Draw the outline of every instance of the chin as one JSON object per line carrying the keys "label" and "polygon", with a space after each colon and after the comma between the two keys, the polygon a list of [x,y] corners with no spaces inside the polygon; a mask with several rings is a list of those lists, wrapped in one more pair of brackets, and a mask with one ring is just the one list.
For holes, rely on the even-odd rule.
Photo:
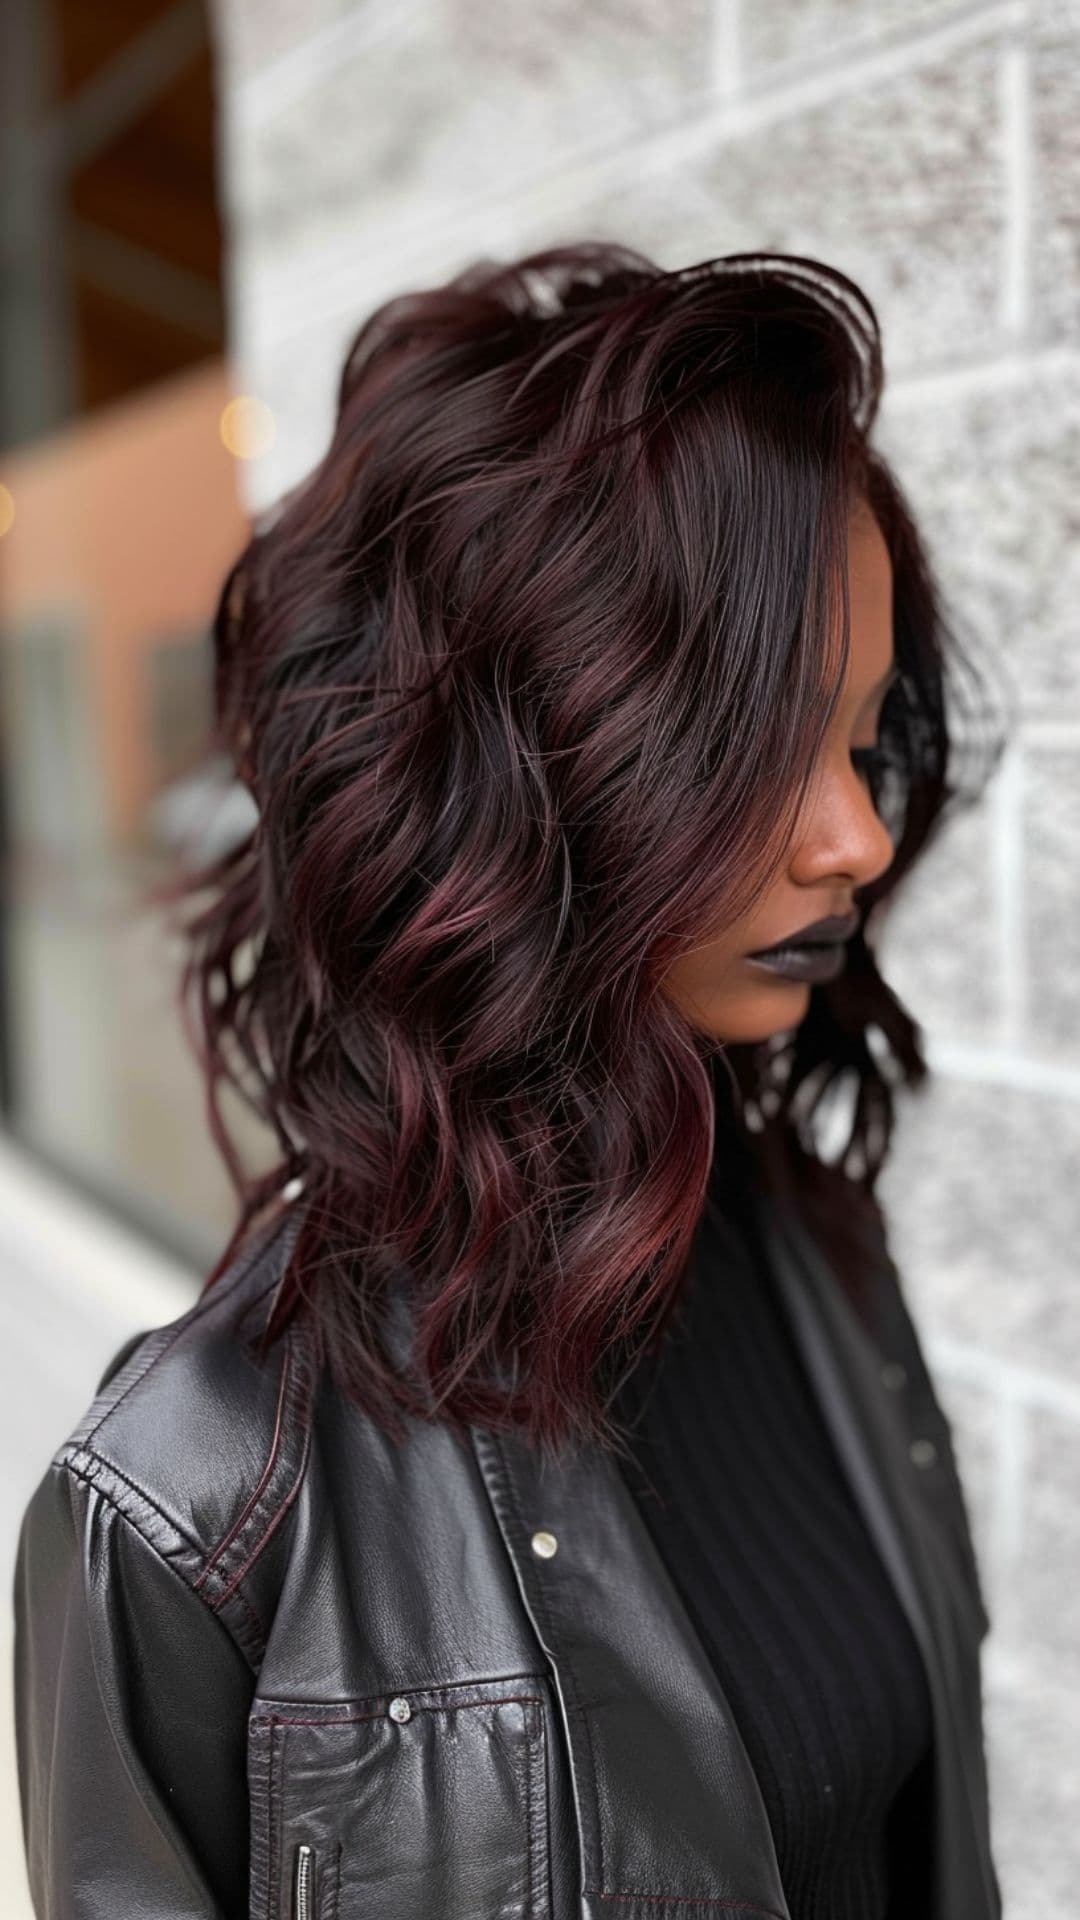
{"label": "chin", "polygon": [[718,1006],[707,1026],[712,1037],[731,1043],[751,1043],[762,1042],[797,1027],[809,1008],[811,988],[808,983],[777,980],[776,984],[727,1006]]}

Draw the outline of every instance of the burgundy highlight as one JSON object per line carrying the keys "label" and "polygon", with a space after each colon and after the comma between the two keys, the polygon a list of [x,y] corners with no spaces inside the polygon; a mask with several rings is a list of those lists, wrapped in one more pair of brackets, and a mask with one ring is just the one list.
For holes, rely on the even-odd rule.
{"label": "burgundy highlight", "polygon": [[[757,1179],[800,1210],[855,1299],[883,1220],[873,1189],[892,1134],[894,1087],[926,1077],[918,1027],[879,974],[867,926],[953,808],[976,797],[1000,750],[989,680],[953,628],[901,487],[869,440],[884,380],[878,319],[863,293],[840,272],[798,255],[738,254],[667,272],[622,245],[585,242],[466,269],[447,284],[391,298],[360,327],[342,370],[332,441],[315,469],[255,531],[224,582],[215,618],[216,739],[255,801],[251,832],[210,864],[178,875],[171,897],[189,899],[183,1005],[206,1078],[209,1124],[239,1194],[239,1220],[205,1286],[211,1287],[260,1222],[285,1220],[297,1182],[302,1219],[259,1349],[304,1315],[339,1388],[397,1436],[402,1415],[523,1430],[535,1443],[618,1442],[607,1399],[628,1358],[660,1338],[675,1304],[714,1163],[717,1074],[738,1088]],[[892,557],[898,678],[882,714],[879,792],[897,850],[890,871],[859,897],[865,916],[840,979],[815,989],[798,1029],[762,1046],[726,1046],[691,1029],[662,991],[677,955],[755,903],[784,857],[843,678],[848,648],[845,566],[848,505],[861,492],[877,514]],[[246,1169],[221,1106],[226,1087],[264,1121],[277,1148],[268,1173]],[[826,1160],[814,1135],[823,1102],[848,1097],[851,1115],[844,1152]],[[413,1313],[407,1365],[389,1335],[402,1297]],[[841,604],[843,648],[829,640]]]}

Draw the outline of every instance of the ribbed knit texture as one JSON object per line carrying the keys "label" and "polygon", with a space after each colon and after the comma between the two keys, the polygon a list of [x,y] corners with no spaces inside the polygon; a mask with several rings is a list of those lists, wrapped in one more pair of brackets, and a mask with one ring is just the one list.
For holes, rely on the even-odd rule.
{"label": "ribbed knit texture", "polygon": [[760,1783],[792,1920],[924,1920],[929,1910],[931,1707],[919,1648],[842,1470],[762,1251],[746,1222],[717,1221],[710,1212],[702,1222],[687,1310],[673,1321],[661,1353],[640,1362],[619,1392],[615,1410],[631,1427],[632,1462],[621,1469],[718,1675]]}

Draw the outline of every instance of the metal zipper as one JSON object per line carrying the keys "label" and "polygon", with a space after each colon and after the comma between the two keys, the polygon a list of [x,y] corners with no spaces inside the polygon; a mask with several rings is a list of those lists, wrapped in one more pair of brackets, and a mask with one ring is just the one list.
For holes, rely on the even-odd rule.
{"label": "metal zipper", "polygon": [[292,1920],[314,1920],[314,1878],[315,1856],[312,1847],[305,1843],[299,1843],[296,1852],[293,1885]]}

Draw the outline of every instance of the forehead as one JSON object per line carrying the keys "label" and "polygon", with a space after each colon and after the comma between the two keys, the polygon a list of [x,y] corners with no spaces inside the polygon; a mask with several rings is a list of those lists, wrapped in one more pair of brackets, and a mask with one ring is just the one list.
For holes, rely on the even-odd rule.
{"label": "forehead", "polygon": [[857,576],[861,581],[887,587],[891,591],[892,571],[888,548],[878,520],[865,501],[859,501],[852,507],[848,520],[848,560],[849,576]]}
{"label": "forehead", "polygon": [[869,683],[875,681],[891,662],[893,645],[892,616],[893,585],[891,564],[885,539],[875,518],[866,508],[853,512],[849,524],[848,555],[848,585],[851,632],[851,674]]}

